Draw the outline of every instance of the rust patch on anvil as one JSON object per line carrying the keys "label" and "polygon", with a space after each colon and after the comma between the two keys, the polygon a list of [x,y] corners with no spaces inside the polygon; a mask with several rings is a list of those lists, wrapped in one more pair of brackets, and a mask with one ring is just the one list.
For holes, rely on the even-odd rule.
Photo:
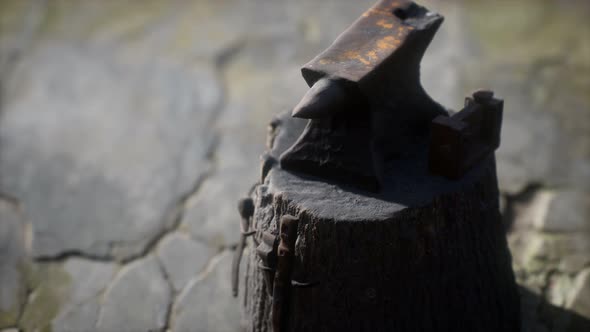
{"label": "rust patch on anvil", "polygon": [[435,15],[427,15],[419,10],[415,10],[418,6],[411,1],[406,1],[381,0],[373,7],[364,13],[357,21],[338,37],[330,47],[307,64],[302,67],[303,75],[309,85],[313,85],[317,80],[325,76],[333,76],[354,82],[358,82],[395,53],[413,33],[431,29],[429,22],[435,23],[439,18],[442,22],[442,17]]}

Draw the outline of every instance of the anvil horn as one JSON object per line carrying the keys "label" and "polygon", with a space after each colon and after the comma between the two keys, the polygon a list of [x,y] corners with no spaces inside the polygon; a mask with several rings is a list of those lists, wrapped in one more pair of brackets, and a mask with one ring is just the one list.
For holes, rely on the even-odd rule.
{"label": "anvil horn", "polygon": [[293,117],[310,119],[313,118],[320,118],[331,115],[346,107],[350,97],[342,83],[332,79],[324,78],[316,82],[304,96],[297,106],[293,109],[292,114]]}

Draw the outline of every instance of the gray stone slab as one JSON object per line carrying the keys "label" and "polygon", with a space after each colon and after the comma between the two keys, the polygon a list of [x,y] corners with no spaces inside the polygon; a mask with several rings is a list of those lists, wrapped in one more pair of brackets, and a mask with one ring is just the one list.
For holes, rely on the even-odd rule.
{"label": "gray stone slab", "polygon": [[158,246],[156,254],[176,292],[180,292],[190,279],[194,278],[197,274],[203,270],[207,263],[213,255],[215,251],[201,242],[194,241],[189,235],[178,232],[174,232],[163,238]]}
{"label": "gray stone slab", "polygon": [[245,178],[252,181],[248,183],[245,181],[243,173],[228,171],[219,171],[204,182],[198,194],[189,203],[189,207],[184,216],[183,221],[193,236],[213,247],[223,247],[237,243],[239,236],[239,225],[240,219],[237,209],[237,202],[239,198],[245,197],[256,175]]}
{"label": "gray stone slab", "polygon": [[36,32],[43,19],[45,7],[44,4],[32,1],[25,0],[23,1],[3,1],[0,5],[0,46],[0,76],[4,77],[11,69],[15,58],[19,56],[30,45],[34,38]]}
{"label": "gray stone slab", "polygon": [[30,231],[30,226],[26,223],[20,207],[16,201],[9,201],[0,196],[0,328],[14,326],[20,314],[26,300],[27,292],[27,286],[25,282],[24,269],[26,262],[26,245],[27,231]]}
{"label": "gray stone slab", "polygon": [[27,276],[30,292],[27,302],[19,322],[19,327],[26,331],[42,331],[51,329],[52,321],[59,314],[63,304],[67,302],[72,289],[70,276],[63,268],[63,262],[55,262],[53,263],[41,263],[32,265]]}
{"label": "gray stone slab", "polygon": [[534,273],[543,270],[557,269],[567,273],[575,273],[580,271],[590,263],[590,257],[587,252],[590,252],[590,235],[586,232],[578,232],[574,233],[539,234],[537,233],[527,234],[527,240],[522,249],[521,255],[522,266],[530,273]]}
{"label": "gray stone slab", "polygon": [[581,315],[585,317],[590,317],[590,269],[586,269],[579,273],[574,282],[574,285],[570,291],[570,295],[568,299],[566,304],[566,308],[571,309]]}
{"label": "gray stone slab", "polygon": [[[559,138],[555,121],[546,114],[523,113],[519,100],[510,95],[500,95],[505,101],[505,109],[506,115],[503,122],[501,144],[497,154],[500,186],[505,192],[517,193],[524,189],[529,183],[543,183],[549,179],[545,176],[552,172],[554,163],[552,151],[559,148]],[[553,183],[559,183],[555,179]]]}
{"label": "gray stone slab", "polygon": [[75,306],[97,296],[100,292],[104,290],[111,280],[118,268],[116,264],[105,262],[95,262],[80,258],[70,258],[63,265],[64,270],[68,273],[70,280],[71,293],[68,300],[70,306]]}
{"label": "gray stone slab", "polygon": [[537,273],[554,269],[568,274],[577,273],[590,262],[590,257],[587,253],[590,248],[590,233],[588,229],[587,208],[587,196],[584,192],[544,189],[540,189],[530,193],[528,198],[515,202],[512,207],[512,219],[514,223],[508,238],[513,255],[514,262],[528,273]]}
{"label": "gray stone slab", "polygon": [[581,191],[558,191],[552,199],[547,209],[546,217],[534,224],[537,229],[547,232],[570,232],[585,231],[590,232],[590,193],[586,193]]}
{"label": "gray stone slab", "polygon": [[572,277],[568,275],[555,274],[548,278],[549,280],[547,289],[545,294],[547,299],[549,303],[559,307],[563,307],[566,303],[569,294],[572,290],[573,282]]}
{"label": "gray stone slab", "polygon": [[547,189],[539,189],[531,191],[526,195],[528,197],[522,197],[511,204],[512,214],[515,214],[512,218],[513,226],[512,226],[515,231],[519,231],[542,230],[543,225],[547,222],[548,215],[550,211],[550,207],[553,203],[555,198],[558,193],[556,191]]}
{"label": "gray stone slab", "polygon": [[517,192],[529,183],[536,182],[552,186],[567,187],[588,190],[590,181],[588,166],[590,159],[589,111],[590,101],[582,91],[588,91],[589,82],[580,78],[588,76],[587,59],[587,40],[583,35],[571,32],[587,30],[590,26],[585,18],[589,8],[586,3],[578,2],[565,6],[559,1],[540,1],[525,0],[516,4],[492,5],[485,2],[464,3],[466,17],[464,29],[471,32],[471,52],[463,55],[464,89],[472,89],[482,86],[490,87],[505,99],[505,116],[501,146],[498,152],[498,165],[501,186],[505,191]]}
{"label": "gray stone slab", "polygon": [[88,260],[77,258],[71,258],[64,263],[63,268],[67,274],[69,282],[69,288],[68,295],[60,307],[59,313],[51,324],[54,331],[79,331],[94,328],[94,324],[98,319],[99,310],[101,298],[100,294],[104,291],[116,272],[117,266],[113,263],[88,261]]}
{"label": "gray stone slab", "polygon": [[164,277],[156,259],[150,256],[130,263],[121,270],[105,293],[97,325],[99,331],[114,331],[127,329],[131,331],[160,331],[166,326],[168,313],[172,298],[172,289]]}
{"label": "gray stone slab", "polygon": [[62,332],[79,331],[90,332],[99,331],[95,325],[97,320],[100,309],[100,304],[98,300],[91,300],[80,304],[75,308],[73,308],[68,311],[63,313],[54,320],[51,326],[53,332]]}
{"label": "gray stone slab", "polygon": [[213,132],[209,125],[220,97],[219,83],[213,70],[205,65],[194,71],[172,64],[124,64],[107,52],[64,44],[41,48],[21,61],[6,85],[8,91],[0,123],[0,160],[1,186],[23,200],[35,231],[34,255],[50,256],[69,251],[78,251],[97,256],[115,256],[122,258],[139,253],[149,241],[166,227],[169,213],[183,195],[190,191],[198,178],[207,169],[206,152]]}
{"label": "gray stone slab", "polygon": [[226,251],[216,257],[212,263],[211,270],[201,279],[193,280],[179,296],[173,310],[174,319],[170,330],[176,332],[214,332],[239,331],[240,310],[238,301],[231,294],[231,287],[230,276],[232,257],[232,251]]}

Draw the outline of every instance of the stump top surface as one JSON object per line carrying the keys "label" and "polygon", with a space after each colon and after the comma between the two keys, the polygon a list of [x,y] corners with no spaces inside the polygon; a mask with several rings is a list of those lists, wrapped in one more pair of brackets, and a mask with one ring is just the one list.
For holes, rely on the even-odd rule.
{"label": "stump top surface", "polygon": [[[377,194],[357,189],[342,183],[332,182],[327,182],[323,179],[299,173],[294,173],[281,169],[278,164],[272,168],[265,180],[269,193],[282,196],[282,198],[297,206],[300,211],[306,211],[318,218],[323,218],[337,221],[374,220],[382,220],[391,218],[398,212],[410,207],[419,207],[428,205],[435,197],[448,193],[459,192],[465,187],[480,180],[488,167],[495,167],[493,156],[483,161],[466,174],[462,179],[456,181],[448,180],[442,177],[430,175],[428,171],[427,142],[415,144],[414,153],[396,161],[388,166],[382,192]],[[307,120],[291,118],[287,112],[278,117],[280,122],[271,152],[271,155],[278,159],[281,153],[293,144],[305,127]]]}

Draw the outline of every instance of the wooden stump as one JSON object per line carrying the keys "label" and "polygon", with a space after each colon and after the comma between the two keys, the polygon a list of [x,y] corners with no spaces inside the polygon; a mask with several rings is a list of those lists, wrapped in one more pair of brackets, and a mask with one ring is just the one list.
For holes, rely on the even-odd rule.
{"label": "wooden stump", "polygon": [[[288,173],[271,161],[291,145],[304,128],[305,121],[293,119],[284,113],[271,126],[267,159],[263,168],[263,179],[253,192],[255,207],[253,225],[258,231],[255,237],[260,242],[264,230],[277,234],[278,220],[287,214],[299,217],[292,279],[300,283],[312,283],[310,287],[292,287],[286,308],[284,331],[517,331],[520,325],[519,297],[511,265],[511,260],[499,212],[495,159],[489,157],[459,181],[451,181],[427,174],[427,142],[416,142],[415,154],[405,156],[391,163],[384,192],[376,195],[304,175]],[[247,331],[272,331],[271,318],[272,297],[268,293],[253,240],[247,246],[245,267],[244,312]]]}

